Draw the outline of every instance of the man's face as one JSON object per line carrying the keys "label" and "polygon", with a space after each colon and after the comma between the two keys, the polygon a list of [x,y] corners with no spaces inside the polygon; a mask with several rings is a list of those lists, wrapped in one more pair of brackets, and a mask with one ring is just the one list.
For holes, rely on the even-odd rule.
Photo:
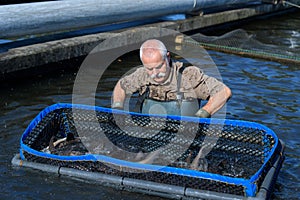
{"label": "man's face", "polygon": [[160,83],[164,82],[168,77],[170,68],[167,56],[166,57],[162,57],[158,51],[154,56],[150,58],[144,57],[143,59],[143,63],[147,73],[155,82]]}

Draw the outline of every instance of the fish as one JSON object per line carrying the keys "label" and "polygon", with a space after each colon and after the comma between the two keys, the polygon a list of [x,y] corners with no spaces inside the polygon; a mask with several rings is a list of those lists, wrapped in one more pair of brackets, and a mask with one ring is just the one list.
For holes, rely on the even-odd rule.
{"label": "fish", "polygon": [[52,136],[49,142],[49,146],[42,150],[43,152],[57,155],[70,156],[80,155],[84,155],[89,152],[88,151],[81,141],[79,137],[74,137],[74,134],[72,133],[68,133],[66,137],[58,139],[57,140],[55,136]]}
{"label": "fish", "polygon": [[207,154],[206,150],[208,150],[207,147],[207,145],[203,145],[205,146],[202,146],[194,160],[192,162],[190,166],[191,169],[196,170],[203,171],[207,171],[208,169],[208,163],[206,158],[205,157]]}
{"label": "fish", "polygon": [[[160,149],[157,150],[152,152],[148,154],[145,158],[146,159],[144,159],[140,161],[138,161],[138,163],[145,164],[152,164],[156,158],[157,158],[159,154],[162,150]],[[141,155],[140,153],[136,156],[140,157]]]}

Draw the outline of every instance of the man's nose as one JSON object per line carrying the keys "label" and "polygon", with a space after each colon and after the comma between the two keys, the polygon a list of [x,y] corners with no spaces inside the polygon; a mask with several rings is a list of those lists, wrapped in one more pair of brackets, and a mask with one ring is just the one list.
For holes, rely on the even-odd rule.
{"label": "man's nose", "polygon": [[154,68],[153,71],[154,74],[158,74],[159,73],[159,69]]}

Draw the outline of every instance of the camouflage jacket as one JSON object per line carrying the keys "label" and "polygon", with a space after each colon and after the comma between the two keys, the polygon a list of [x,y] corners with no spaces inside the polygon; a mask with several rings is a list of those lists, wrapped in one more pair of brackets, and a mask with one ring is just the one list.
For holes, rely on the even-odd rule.
{"label": "camouflage jacket", "polygon": [[[176,95],[178,89],[177,84],[179,69],[184,66],[182,62],[173,62],[170,74],[167,80],[163,83],[156,83],[147,73],[145,67],[139,67],[132,73],[123,77],[120,81],[122,89],[124,89],[127,95],[138,92],[142,95],[149,89],[149,98],[162,101],[168,101],[177,99]],[[206,100],[221,90],[225,85],[214,77],[211,77],[203,73],[203,72],[200,68],[193,66],[189,66],[184,68],[182,72],[181,79],[181,85],[179,90],[183,93],[183,98],[187,99],[192,98]]]}

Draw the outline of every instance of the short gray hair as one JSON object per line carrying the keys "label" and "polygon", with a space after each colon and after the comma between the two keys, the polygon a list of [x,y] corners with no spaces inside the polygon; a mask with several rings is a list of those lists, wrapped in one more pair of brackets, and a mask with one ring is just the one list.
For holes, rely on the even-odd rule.
{"label": "short gray hair", "polygon": [[140,50],[140,59],[142,60],[143,53],[144,49],[148,49],[159,50],[160,53],[163,59],[165,59],[167,54],[167,49],[164,44],[159,40],[155,39],[151,39],[146,41],[141,45]]}

